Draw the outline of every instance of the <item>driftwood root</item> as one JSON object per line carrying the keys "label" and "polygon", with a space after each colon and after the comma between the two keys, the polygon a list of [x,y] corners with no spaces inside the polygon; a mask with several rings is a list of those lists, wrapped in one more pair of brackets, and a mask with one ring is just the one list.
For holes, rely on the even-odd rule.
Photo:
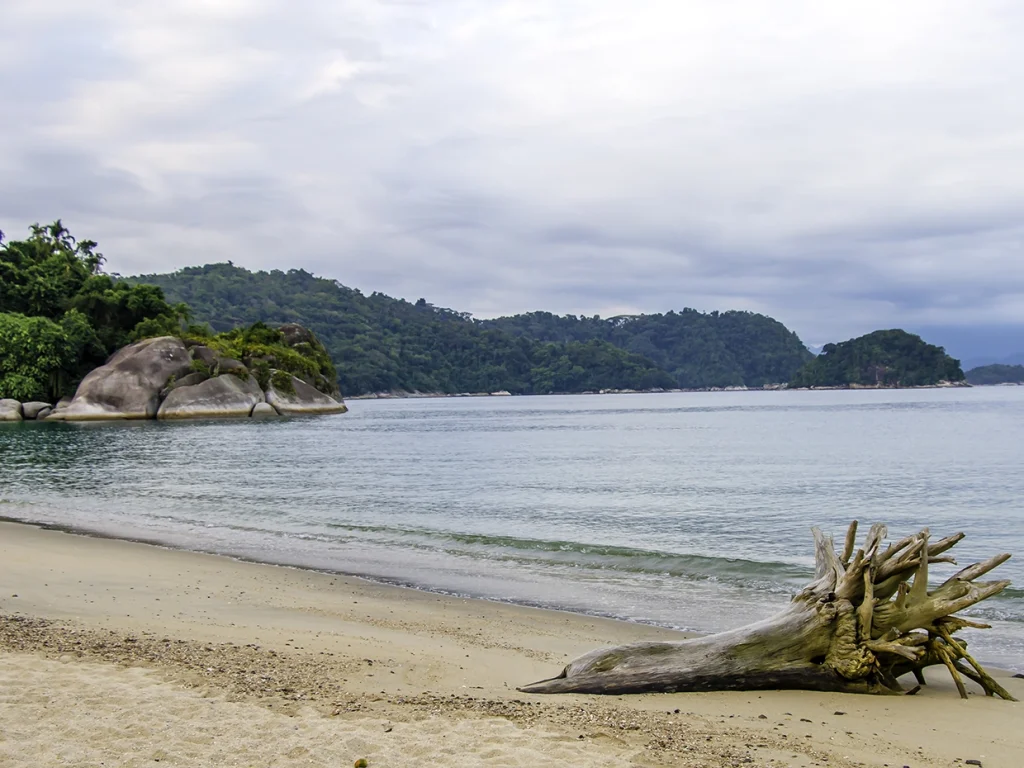
{"label": "driftwood root", "polygon": [[[583,692],[611,694],[660,691],[742,690],[788,688],[884,694],[914,694],[924,685],[924,668],[941,665],[949,672],[962,698],[968,698],[964,677],[978,684],[987,695],[1015,700],[968,652],[966,642],[954,636],[961,629],[989,627],[954,614],[1003,591],[1010,581],[977,581],[1011,557],[1004,553],[964,568],[934,589],[928,589],[929,565],[956,561],[946,553],[965,537],[961,532],[932,543],[928,528],[881,549],[888,532],[883,524],[872,525],[860,548],[856,547],[858,523],[849,526],[841,553],[837,553],[833,539],[814,527],[816,566],[814,580],[792,599],[788,607],[775,618],[719,634],[675,643],[642,643],[591,652],[567,665],[559,676],[517,689],[529,693]],[[905,691],[897,678],[912,672],[919,685]]]}

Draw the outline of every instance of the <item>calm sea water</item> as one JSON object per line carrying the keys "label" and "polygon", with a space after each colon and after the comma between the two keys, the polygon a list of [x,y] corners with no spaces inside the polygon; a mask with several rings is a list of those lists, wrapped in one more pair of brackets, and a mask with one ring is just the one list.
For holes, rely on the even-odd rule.
{"label": "calm sea water", "polygon": [[[586,612],[700,631],[716,631],[760,618],[777,610],[810,577],[813,547],[809,526],[817,524],[841,539],[850,519],[886,522],[895,538],[929,524],[936,538],[963,529],[968,537],[955,551],[962,565],[1001,551],[1018,554],[994,574],[1015,580],[1012,589],[972,611],[995,627],[969,636],[978,657],[1020,670],[1024,661],[1024,388],[850,392],[780,392],[354,401],[346,416],[259,422],[138,423],[103,425],[36,424],[0,425],[0,515],[280,563],[327,569],[441,591]],[[936,580],[954,570],[935,568]]]}

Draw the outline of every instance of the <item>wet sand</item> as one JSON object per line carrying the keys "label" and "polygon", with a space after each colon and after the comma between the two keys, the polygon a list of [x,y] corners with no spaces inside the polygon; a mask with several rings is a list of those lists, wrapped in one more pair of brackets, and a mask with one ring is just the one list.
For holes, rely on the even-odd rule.
{"label": "wet sand", "polygon": [[[591,617],[439,595],[343,577],[0,522],[0,765],[149,766],[346,766],[363,757],[373,766],[421,766],[425,764],[565,766],[650,765],[709,766],[962,766],[969,760],[1006,768],[1024,766],[1023,705],[986,698],[977,691],[965,702],[937,670],[930,674],[930,685],[915,697],[881,697],[803,692],[665,694],[613,697],[524,695],[515,686],[554,675],[570,659],[596,647],[646,639],[679,639],[681,633]],[[1024,699],[1024,679],[1001,681],[1015,695]]]}

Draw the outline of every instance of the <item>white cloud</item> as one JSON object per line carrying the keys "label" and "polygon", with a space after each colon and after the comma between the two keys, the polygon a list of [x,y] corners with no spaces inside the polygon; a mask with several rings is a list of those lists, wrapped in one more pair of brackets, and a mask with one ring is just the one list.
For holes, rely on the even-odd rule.
{"label": "white cloud", "polygon": [[13,234],[32,220],[63,217],[78,233],[100,240],[112,269],[156,271],[219,258],[264,268],[301,266],[352,285],[489,314],[540,308],[581,313],[737,307],[776,315],[812,343],[894,325],[1018,323],[1024,314],[1024,176],[1024,102],[1015,96],[1024,72],[1024,12],[1011,2],[736,2],[718,3],[480,0],[307,0],[290,4],[188,0],[126,7],[111,0],[84,5],[47,0],[19,5],[4,23],[10,44],[0,56],[0,97],[14,119],[0,127],[0,167],[10,181],[0,193],[1,228]]}

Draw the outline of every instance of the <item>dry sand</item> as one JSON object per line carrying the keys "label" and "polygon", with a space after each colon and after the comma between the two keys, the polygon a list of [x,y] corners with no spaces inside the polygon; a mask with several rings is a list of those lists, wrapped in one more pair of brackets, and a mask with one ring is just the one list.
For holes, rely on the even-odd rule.
{"label": "dry sand", "polygon": [[[526,696],[514,686],[555,674],[567,660],[601,645],[681,636],[670,631],[569,614],[449,597],[336,576],[0,522],[0,766],[349,766],[362,757],[373,766],[649,766],[965,766],[967,759],[1005,768],[1024,767],[1024,707],[977,694],[962,702],[951,685],[934,671],[931,684],[915,697],[880,697],[802,692],[663,694],[618,697]],[[1003,681],[1014,695],[1024,699],[1024,679]]]}

